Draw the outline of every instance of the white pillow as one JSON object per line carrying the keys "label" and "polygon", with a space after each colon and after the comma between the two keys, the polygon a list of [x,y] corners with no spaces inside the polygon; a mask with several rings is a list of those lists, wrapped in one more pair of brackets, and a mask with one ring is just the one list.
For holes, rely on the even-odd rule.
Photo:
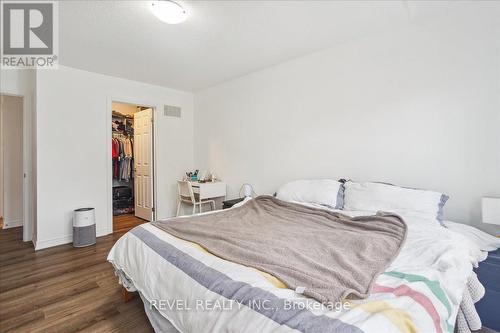
{"label": "white pillow", "polygon": [[425,190],[406,188],[387,184],[367,182],[363,183],[349,181],[344,184],[345,189],[344,196],[344,210],[350,210],[383,211],[394,212],[403,215],[408,215],[430,220],[436,220],[442,224],[443,211],[443,207],[449,196],[437,192]]}
{"label": "white pillow", "polygon": [[320,179],[316,180],[299,180],[290,182],[283,185],[277,191],[276,196],[279,200],[319,204],[333,208],[342,209],[343,203],[343,184],[335,180],[327,179]]}

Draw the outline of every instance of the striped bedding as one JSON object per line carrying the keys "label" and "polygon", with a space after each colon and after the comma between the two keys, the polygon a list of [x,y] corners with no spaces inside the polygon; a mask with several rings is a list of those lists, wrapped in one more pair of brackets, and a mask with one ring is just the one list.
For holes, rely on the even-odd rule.
{"label": "striped bedding", "polygon": [[[403,216],[408,226],[407,239],[400,254],[384,273],[379,276],[373,286],[371,295],[367,299],[335,304],[322,304],[300,294],[300,290],[290,290],[276,278],[252,268],[227,261],[212,255],[196,244],[179,239],[149,224],[137,227],[120,238],[110,252],[108,259],[119,273],[121,282],[130,290],[138,290],[142,297],[181,332],[283,332],[287,331],[314,332],[453,332],[462,295],[474,264],[484,256],[480,249],[460,235],[452,232],[436,223]],[[367,215],[374,212],[355,212],[341,211],[350,216]]]}

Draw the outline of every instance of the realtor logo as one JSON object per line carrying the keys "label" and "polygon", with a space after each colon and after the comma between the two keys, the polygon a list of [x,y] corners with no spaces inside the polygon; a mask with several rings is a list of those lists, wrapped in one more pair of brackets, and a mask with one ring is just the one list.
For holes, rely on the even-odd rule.
{"label": "realtor logo", "polygon": [[57,4],[54,2],[40,2],[2,1],[2,67],[28,68],[33,67],[54,67],[57,56],[55,55],[56,47],[56,9]]}

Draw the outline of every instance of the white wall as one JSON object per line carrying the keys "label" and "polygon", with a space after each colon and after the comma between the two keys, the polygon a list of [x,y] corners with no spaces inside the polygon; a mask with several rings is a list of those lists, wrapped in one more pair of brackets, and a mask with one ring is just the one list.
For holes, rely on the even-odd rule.
{"label": "white wall", "polygon": [[[381,181],[442,191],[452,196],[446,207],[446,218],[480,226],[480,196],[500,194],[500,27],[498,6],[472,7],[465,13],[458,12],[427,24],[347,43],[242,77],[202,91],[195,95],[195,168],[207,168],[214,171],[229,184],[228,197],[236,197],[242,182],[252,183],[257,193],[273,193],[279,185],[292,179],[326,177]],[[500,228],[489,227],[490,232],[500,233]]]}
{"label": "white wall", "polygon": [[23,222],[23,98],[18,96],[0,95],[0,120],[1,118],[0,126],[2,163],[1,170],[3,174],[0,178],[0,191],[3,192],[1,197],[2,203],[2,215],[4,218],[4,228],[8,228],[22,226]]}
{"label": "white wall", "polygon": [[[38,232],[37,249],[72,241],[72,211],[80,207],[95,207],[98,236],[110,233],[108,216],[111,191],[108,187],[109,182],[107,169],[110,146],[111,100],[156,106],[158,110],[156,121],[157,201],[157,218],[164,218],[174,215],[176,206],[176,180],[183,176],[184,171],[193,168],[193,94],[60,66],[58,70],[44,70],[37,73],[37,169]],[[182,118],[173,118],[163,116],[163,103],[182,107]]]}

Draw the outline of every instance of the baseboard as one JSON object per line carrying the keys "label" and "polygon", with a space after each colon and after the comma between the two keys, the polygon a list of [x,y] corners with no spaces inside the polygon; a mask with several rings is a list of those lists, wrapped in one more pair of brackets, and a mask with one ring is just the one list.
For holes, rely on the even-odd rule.
{"label": "baseboard", "polygon": [[45,240],[41,239],[36,241],[36,245],[35,250],[39,250],[56,246],[70,243],[74,240],[73,239],[72,235],[68,235],[64,236]]}
{"label": "baseboard", "polygon": [[22,219],[8,220],[4,219],[3,222],[3,228],[5,229],[17,227],[23,226],[23,221]]}
{"label": "baseboard", "polygon": [[[73,235],[71,234],[60,237],[44,240],[37,239],[35,243],[35,249],[36,251],[56,246],[71,243],[73,242]],[[99,237],[107,235],[113,233],[106,229],[98,229],[100,230],[96,230],[96,236]]]}
{"label": "baseboard", "polygon": [[104,229],[100,229],[96,230],[96,236],[99,237],[105,236],[113,233],[112,229],[110,230],[107,228],[102,228]]}

